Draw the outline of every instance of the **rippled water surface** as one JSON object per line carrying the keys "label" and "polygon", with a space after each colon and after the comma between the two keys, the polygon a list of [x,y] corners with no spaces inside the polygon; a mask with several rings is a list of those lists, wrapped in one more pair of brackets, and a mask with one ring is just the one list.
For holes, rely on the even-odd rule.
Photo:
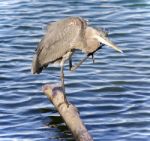
{"label": "rippled water surface", "polygon": [[[72,136],[51,103],[48,100],[41,90],[42,85],[49,83],[58,83],[60,74],[59,67],[50,67],[42,72],[40,75],[32,75],[30,71],[32,58],[35,49],[45,31],[46,24],[50,22],[70,16],[81,16],[89,20],[89,25],[106,28],[110,33],[110,38],[123,49],[124,54],[120,54],[105,46],[102,50],[98,51],[95,56],[96,61],[95,65],[90,58],[75,72],[69,72],[67,63],[65,70],[65,79],[67,95],[70,101],[78,107],[82,118],[88,129],[95,141],[146,141],[150,140],[150,4],[149,0],[88,0],[78,1],[72,0],[61,1],[47,0],[1,0],[0,3],[0,140],[3,141],[57,141],[73,141]],[[84,56],[79,52],[72,58],[77,61]]]}

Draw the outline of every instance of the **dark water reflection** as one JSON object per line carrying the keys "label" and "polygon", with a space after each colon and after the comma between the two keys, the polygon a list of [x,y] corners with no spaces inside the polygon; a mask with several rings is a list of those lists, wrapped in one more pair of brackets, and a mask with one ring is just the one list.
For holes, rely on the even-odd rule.
{"label": "dark water reflection", "polygon": [[[70,101],[75,104],[79,108],[82,118],[95,141],[148,141],[150,137],[150,68],[149,64],[150,60],[150,39],[150,2],[147,0],[127,1],[119,0],[106,0],[74,1],[68,0],[64,1],[32,0],[8,0],[4,1],[0,1],[0,88],[0,140],[4,141],[8,141],[12,140],[17,141],[23,140],[24,141],[30,140],[43,141],[56,141],[60,140],[69,141],[73,140],[70,133],[53,107],[41,91],[41,86],[47,83],[59,83],[59,67],[54,67],[46,70],[40,75],[33,75],[29,72],[33,53],[36,46],[44,33],[45,27],[47,23],[69,16],[81,16],[89,20],[89,23],[94,26],[100,26],[110,31],[110,38],[114,41],[124,50],[125,54],[119,54],[110,49],[105,47],[100,51],[95,54],[96,62],[94,65],[90,59],[86,62],[74,73],[69,72],[66,66],[66,83],[67,95]],[[74,58],[77,62],[83,55],[79,52]]]}

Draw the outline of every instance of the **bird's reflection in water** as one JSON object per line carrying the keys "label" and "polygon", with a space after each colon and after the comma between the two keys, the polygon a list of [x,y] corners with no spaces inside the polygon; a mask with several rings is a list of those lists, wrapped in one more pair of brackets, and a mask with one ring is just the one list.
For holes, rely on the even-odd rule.
{"label": "bird's reflection in water", "polygon": [[52,128],[57,131],[54,133],[58,133],[54,136],[53,137],[49,137],[49,139],[55,141],[55,140],[59,141],[57,140],[64,141],[74,141],[74,138],[73,140],[72,135],[68,128],[59,114],[57,114],[56,110],[52,108],[41,108],[40,111],[41,113],[48,114],[46,119],[44,122],[44,125],[52,129]]}

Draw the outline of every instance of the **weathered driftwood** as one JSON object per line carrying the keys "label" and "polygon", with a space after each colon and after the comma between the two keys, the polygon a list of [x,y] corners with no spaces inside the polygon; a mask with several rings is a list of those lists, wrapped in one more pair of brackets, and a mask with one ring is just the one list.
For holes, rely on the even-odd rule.
{"label": "weathered driftwood", "polygon": [[53,104],[57,110],[64,120],[66,124],[72,133],[76,141],[93,141],[92,137],[90,135],[84,125],[80,118],[78,111],[76,107],[70,103],[69,102],[69,107],[68,105],[66,100],[65,100],[63,91],[61,87],[57,87],[50,85],[47,85],[43,86],[43,92],[47,95],[49,99]]}

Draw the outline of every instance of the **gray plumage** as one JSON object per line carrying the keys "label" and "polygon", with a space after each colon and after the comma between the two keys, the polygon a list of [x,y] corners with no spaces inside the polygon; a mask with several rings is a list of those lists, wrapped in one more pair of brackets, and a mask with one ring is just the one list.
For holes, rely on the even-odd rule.
{"label": "gray plumage", "polygon": [[33,59],[32,68],[32,73],[39,73],[42,71],[43,67],[46,67],[49,63],[53,63],[56,61],[61,60],[63,55],[67,53],[69,51],[75,49],[80,49],[85,46],[85,43],[83,37],[84,31],[86,27],[86,21],[82,20],[84,19],[79,18],[75,17],[77,18],[70,18],[59,21],[48,25],[47,30],[47,32],[40,42],[36,51],[36,53]]}
{"label": "gray plumage", "polygon": [[[32,69],[31,69],[33,74],[38,73],[39,73],[50,64],[57,62],[61,63],[61,80],[63,88],[64,86],[64,78],[63,67],[66,60],[69,60],[69,64],[70,70],[74,70],[82,64],[82,62],[86,60],[91,54],[92,58],[94,53],[95,52],[104,44],[120,52],[122,52],[116,45],[111,42],[107,36],[108,34],[102,30],[98,30],[95,28],[88,26],[86,21],[82,18],[78,17],[71,17],[49,24],[47,27],[47,31],[46,33],[40,42],[36,50],[36,52],[33,58],[32,65]],[[72,62],[71,57],[74,52],[76,49],[80,50],[86,53],[87,55],[84,59],[79,62],[76,66],[72,66]]]}

